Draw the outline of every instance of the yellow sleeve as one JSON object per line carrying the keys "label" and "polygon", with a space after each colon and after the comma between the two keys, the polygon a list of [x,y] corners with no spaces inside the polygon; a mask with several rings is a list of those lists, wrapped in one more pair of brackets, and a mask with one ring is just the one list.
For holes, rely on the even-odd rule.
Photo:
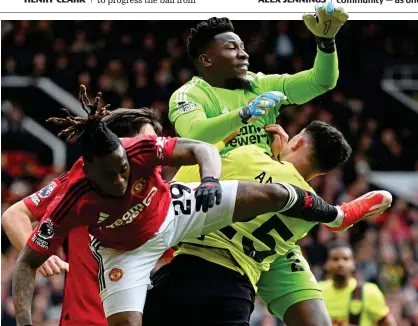
{"label": "yellow sleeve", "polygon": [[380,321],[383,318],[389,313],[389,308],[386,303],[384,296],[380,289],[374,284],[370,283],[365,284],[366,306],[366,311],[370,318],[371,319],[376,322]]}

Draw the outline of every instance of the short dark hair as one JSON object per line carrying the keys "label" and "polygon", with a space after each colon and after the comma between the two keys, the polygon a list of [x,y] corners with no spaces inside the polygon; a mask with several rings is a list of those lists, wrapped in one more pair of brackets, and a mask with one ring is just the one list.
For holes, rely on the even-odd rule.
{"label": "short dark hair", "polygon": [[312,121],[305,130],[305,131],[313,141],[313,163],[316,169],[322,172],[327,172],[344,164],[348,159],[353,151],[341,132],[327,123],[319,121]]}
{"label": "short dark hair", "polygon": [[213,39],[217,35],[226,32],[234,32],[234,28],[232,22],[227,18],[220,18],[212,17],[205,21],[200,22],[195,29],[193,28],[190,30],[190,34],[188,40],[187,48],[190,59],[194,61],[201,53],[205,48]]}
{"label": "short dark hair", "polygon": [[[53,117],[48,119],[47,122],[51,122],[57,125],[66,127],[66,129],[61,131],[58,135],[66,137],[68,142],[78,142],[80,145],[83,158],[88,161],[91,161],[93,157],[97,157],[111,153],[117,149],[121,144],[119,139],[106,125],[102,120],[105,116],[111,113],[106,109],[110,106],[108,105],[98,110],[101,95],[100,91],[97,95],[93,104],[90,103],[87,96],[85,87],[82,85],[80,88],[80,94],[79,99],[83,109],[88,114],[87,118],[84,118],[76,116],[71,116],[67,109],[62,109],[69,115],[65,118],[61,118]],[[89,109],[88,111],[86,105]]]}
{"label": "short dark hair", "polygon": [[339,248],[347,248],[351,250],[352,250],[352,248],[350,244],[347,241],[339,239],[340,240],[335,240],[331,242],[327,245],[327,251],[328,253],[333,250]]}
{"label": "short dark hair", "polygon": [[119,108],[113,111],[108,115],[103,118],[103,122],[105,122],[109,129],[113,132],[120,137],[135,137],[142,127],[146,124],[150,124],[154,129],[157,135],[162,135],[162,126],[160,122],[160,113],[156,110],[145,107],[137,109],[133,109]]}

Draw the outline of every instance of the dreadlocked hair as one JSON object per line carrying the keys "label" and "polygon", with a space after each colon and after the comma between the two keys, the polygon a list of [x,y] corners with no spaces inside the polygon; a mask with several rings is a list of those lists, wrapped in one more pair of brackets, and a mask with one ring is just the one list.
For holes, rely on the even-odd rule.
{"label": "dreadlocked hair", "polygon": [[77,116],[73,116],[65,109],[61,109],[67,114],[66,118],[51,117],[47,121],[66,128],[57,135],[62,136],[66,138],[67,142],[72,143],[76,142],[80,145],[83,158],[90,161],[95,157],[102,156],[111,153],[117,149],[121,143],[119,139],[106,125],[102,120],[106,116],[112,114],[108,110],[109,104],[102,108],[98,109],[99,102],[102,94],[98,93],[93,104],[91,104],[87,96],[85,87],[81,84],[80,91],[79,100],[84,111],[89,115],[85,118]]}
{"label": "dreadlocked hair", "polygon": [[119,137],[132,137],[136,136],[144,125],[149,124],[153,127],[157,135],[162,135],[162,126],[160,122],[160,114],[158,111],[151,108],[143,107],[144,108],[135,109],[119,108],[111,112],[111,114],[105,116],[103,120],[111,131],[115,133]]}
{"label": "dreadlocked hair", "polygon": [[190,31],[190,34],[188,40],[187,48],[190,59],[194,61],[201,53],[204,49],[213,39],[217,35],[226,32],[234,32],[234,28],[232,22],[227,18],[220,18],[212,17],[205,21],[200,22],[195,29],[193,27]]}

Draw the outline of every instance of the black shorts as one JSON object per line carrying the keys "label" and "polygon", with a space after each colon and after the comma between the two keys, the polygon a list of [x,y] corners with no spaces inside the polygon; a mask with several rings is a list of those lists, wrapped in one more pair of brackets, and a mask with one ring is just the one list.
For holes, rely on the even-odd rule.
{"label": "black shorts", "polygon": [[170,264],[164,266],[152,276],[152,283],[154,287],[148,291],[143,316],[143,326],[164,326],[168,325],[195,326],[248,326],[251,313],[254,309],[255,291],[247,277],[229,269],[194,256],[182,254],[174,258]]}

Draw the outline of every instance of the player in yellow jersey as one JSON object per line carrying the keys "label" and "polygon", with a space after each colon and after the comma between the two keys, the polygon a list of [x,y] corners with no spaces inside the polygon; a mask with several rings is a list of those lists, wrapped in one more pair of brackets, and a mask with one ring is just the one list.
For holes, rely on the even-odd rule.
{"label": "player in yellow jersey", "polygon": [[[289,326],[322,325],[330,325],[330,321],[317,283],[307,264],[297,252],[296,241],[303,237],[316,223],[299,220],[277,213],[271,213],[258,216],[248,222],[235,224],[196,239],[187,239],[180,246],[173,261],[159,270],[156,274],[153,281],[154,288],[149,292],[144,312],[144,325],[149,326],[172,324],[185,326],[202,325],[247,325],[253,308],[255,293],[260,275],[267,272],[272,262],[279,259],[281,266],[278,276],[267,291],[263,288],[259,294],[271,311],[281,311],[282,315],[278,314]],[[344,163],[350,155],[351,149],[341,133],[326,123],[315,121],[286,144],[282,137],[278,137],[279,150],[274,149],[277,143],[273,142],[273,153],[280,154],[281,161],[274,160],[257,146],[243,146],[224,154],[222,160],[223,165],[221,179],[236,179],[261,183],[290,182],[303,189],[313,192],[307,181]],[[370,194],[371,201],[360,199],[365,215],[373,205],[379,208],[371,214],[377,214],[389,206],[392,197],[386,192],[375,192]],[[174,180],[188,182],[199,178],[199,169],[195,167],[181,167]],[[277,306],[276,299],[288,294],[286,301]],[[308,315],[306,311],[315,311]],[[158,313],[161,309],[165,314]],[[310,205],[309,200],[304,203]]]}
{"label": "player in yellow jersey", "polygon": [[337,241],[329,245],[328,252],[328,257],[325,266],[330,278],[319,283],[323,293],[325,303],[332,320],[333,326],[377,326],[396,326],[396,322],[394,318],[390,313],[383,294],[375,284],[366,282],[364,283],[360,282],[353,277],[355,266],[352,249],[348,243],[341,241]]}

